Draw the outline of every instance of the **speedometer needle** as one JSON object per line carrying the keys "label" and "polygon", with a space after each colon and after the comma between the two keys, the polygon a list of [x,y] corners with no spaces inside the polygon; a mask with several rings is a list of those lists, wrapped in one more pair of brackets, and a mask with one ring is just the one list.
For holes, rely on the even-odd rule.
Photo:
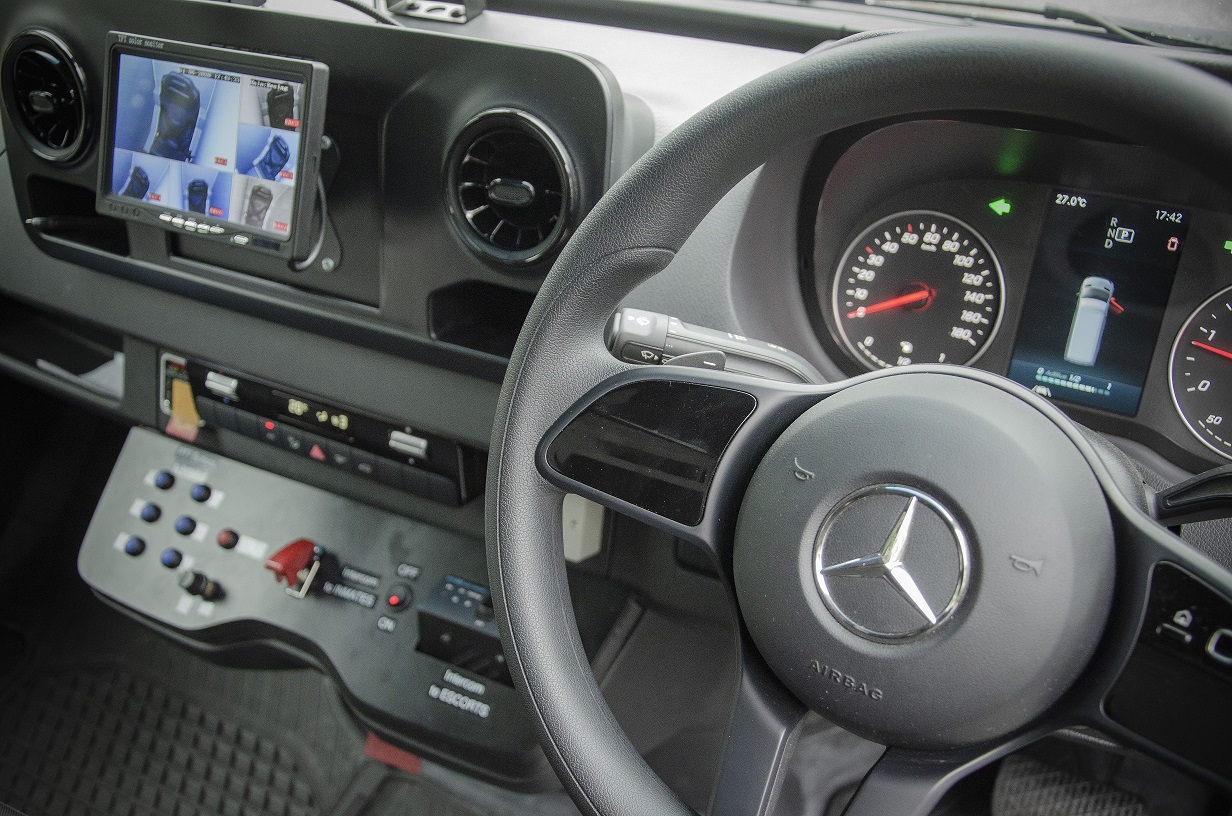
{"label": "speedometer needle", "polygon": [[923,289],[885,300],[868,306],[862,306],[846,314],[848,319],[857,318],[878,312],[927,300],[933,296],[933,291],[929,289]]}
{"label": "speedometer needle", "polygon": [[1194,346],[1223,357],[1232,360],[1232,351],[1221,349],[1195,340],[1190,342]]}

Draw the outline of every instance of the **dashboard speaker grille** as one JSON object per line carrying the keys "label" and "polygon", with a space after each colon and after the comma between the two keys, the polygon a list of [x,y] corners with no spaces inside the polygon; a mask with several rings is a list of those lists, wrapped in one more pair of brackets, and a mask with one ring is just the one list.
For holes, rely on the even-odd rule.
{"label": "dashboard speaker grille", "polygon": [[480,254],[507,266],[519,266],[539,262],[558,247],[568,232],[574,200],[574,180],[568,156],[557,137],[534,117],[511,108],[488,111],[472,120],[458,135],[448,157],[450,214],[465,242]]}
{"label": "dashboard speaker grille", "polygon": [[66,162],[76,158],[86,146],[88,135],[88,122],[84,75],[62,40],[46,31],[31,29],[11,42],[4,55],[3,68],[4,99],[10,115],[28,146],[39,156],[49,161]]}

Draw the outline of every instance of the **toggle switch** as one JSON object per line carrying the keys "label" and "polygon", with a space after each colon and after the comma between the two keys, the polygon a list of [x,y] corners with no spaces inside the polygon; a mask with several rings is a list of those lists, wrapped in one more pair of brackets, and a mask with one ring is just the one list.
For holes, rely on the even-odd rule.
{"label": "toggle switch", "polygon": [[342,569],[338,558],[310,539],[298,539],[279,550],[265,562],[265,568],[273,572],[277,582],[287,584],[286,591],[294,597],[304,598],[310,590],[323,591],[322,584],[340,581]]}
{"label": "toggle switch", "polygon": [[309,539],[301,538],[287,545],[267,559],[264,566],[273,573],[277,582],[287,583],[288,588],[298,588],[301,582],[300,573],[309,569],[311,565],[318,561],[317,545]]}

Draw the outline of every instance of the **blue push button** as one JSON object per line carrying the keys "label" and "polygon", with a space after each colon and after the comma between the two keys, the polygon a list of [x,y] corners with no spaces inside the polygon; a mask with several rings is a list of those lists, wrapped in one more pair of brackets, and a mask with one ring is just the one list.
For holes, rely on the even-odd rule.
{"label": "blue push button", "polygon": [[153,480],[154,486],[161,490],[169,490],[175,483],[175,478],[173,474],[165,470],[161,470],[155,474]]}
{"label": "blue push button", "polygon": [[161,564],[170,569],[174,569],[180,565],[183,559],[182,553],[178,550],[174,548],[167,548],[162,553],[160,559]]}
{"label": "blue push button", "polygon": [[212,490],[208,485],[201,483],[193,485],[190,489],[190,497],[195,501],[201,503],[207,502],[212,494]]}
{"label": "blue push button", "polygon": [[140,514],[140,518],[148,523],[152,523],[158,520],[161,516],[161,508],[157,505],[152,503],[148,503],[142,507]]}
{"label": "blue push button", "polygon": [[198,524],[192,517],[185,515],[178,517],[175,523],[175,531],[181,535],[186,536],[193,534]]}
{"label": "blue push button", "polygon": [[146,542],[141,538],[137,536],[130,536],[124,544],[124,552],[131,556],[139,556],[146,550]]}

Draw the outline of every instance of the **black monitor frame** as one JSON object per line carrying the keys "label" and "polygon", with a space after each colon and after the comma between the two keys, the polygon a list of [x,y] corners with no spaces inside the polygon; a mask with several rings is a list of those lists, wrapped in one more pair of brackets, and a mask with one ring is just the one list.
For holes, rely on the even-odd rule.
{"label": "black monitor frame", "polygon": [[[107,37],[106,94],[103,109],[102,149],[95,206],[99,213],[154,226],[173,232],[292,260],[306,258],[317,238],[313,214],[319,183],[318,179],[329,69],[323,63],[200,45],[114,31]],[[184,64],[189,67],[258,77],[262,79],[298,83],[302,86],[294,176],[288,234],[284,237],[268,229],[257,229],[229,219],[187,209],[113,193],[113,172],[116,155],[120,61],[123,54]]]}

